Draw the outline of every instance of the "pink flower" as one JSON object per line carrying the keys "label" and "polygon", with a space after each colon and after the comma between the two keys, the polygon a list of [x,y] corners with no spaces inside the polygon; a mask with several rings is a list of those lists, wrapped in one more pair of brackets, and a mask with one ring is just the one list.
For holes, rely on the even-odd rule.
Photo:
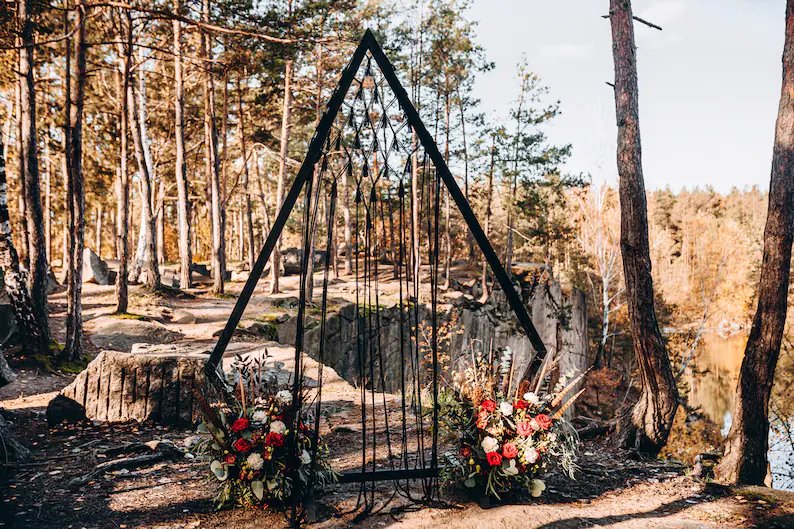
{"label": "pink flower", "polygon": [[542,430],[548,430],[552,425],[552,419],[548,415],[544,414],[540,414],[535,417],[535,419]]}
{"label": "pink flower", "polygon": [[526,420],[518,423],[516,429],[518,434],[523,437],[528,437],[532,435],[534,431],[531,424],[531,421]]}
{"label": "pink flower", "polygon": [[518,453],[517,447],[512,442],[508,442],[503,445],[502,452],[503,456],[508,459],[512,459],[516,457]]}

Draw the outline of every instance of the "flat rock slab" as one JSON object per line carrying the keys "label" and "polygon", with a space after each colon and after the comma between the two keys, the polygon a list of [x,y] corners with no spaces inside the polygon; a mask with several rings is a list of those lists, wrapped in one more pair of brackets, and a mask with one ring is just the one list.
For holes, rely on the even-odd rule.
{"label": "flat rock slab", "polygon": [[102,316],[86,322],[86,326],[91,333],[94,344],[100,349],[105,349],[128,352],[132,350],[133,345],[144,340],[151,343],[172,343],[183,337],[182,333],[173,330],[158,322],[123,318],[114,316]]}

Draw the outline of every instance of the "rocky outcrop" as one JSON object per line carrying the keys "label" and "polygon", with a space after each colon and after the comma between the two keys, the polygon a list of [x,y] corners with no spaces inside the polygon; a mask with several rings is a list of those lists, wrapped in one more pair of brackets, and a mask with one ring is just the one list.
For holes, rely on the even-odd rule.
{"label": "rocky outcrop", "polygon": [[[350,383],[392,392],[411,387],[416,380],[422,383],[429,381],[429,343],[432,329],[431,314],[424,304],[402,312],[397,306],[382,308],[376,312],[367,307],[356,308],[355,304],[347,304],[326,318],[324,349],[320,351],[321,323],[308,315],[304,339],[304,351],[315,360],[321,360]],[[488,353],[489,348],[510,347],[514,355],[514,384],[523,379],[535,352],[526,335],[516,328],[515,318],[507,305],[496,296],[484,305],[466,297],[459,297],[441,310],[437,317],[441,367],[456,371],[476,351]],[[528,307],[531,318],[551,356],[560,350],[560,367],[563,372],[570,370],[580,372],[587,368],[586,307],[584,293],[577,290],[565,296],[557,283],[535,289]],[[279,343],[290,345],[296,344],[296,317],[275,324]],[[418,342],[421,350],[418,355],[408,349]],[[419,367],[415,365],[417,356],[421,359]]]}

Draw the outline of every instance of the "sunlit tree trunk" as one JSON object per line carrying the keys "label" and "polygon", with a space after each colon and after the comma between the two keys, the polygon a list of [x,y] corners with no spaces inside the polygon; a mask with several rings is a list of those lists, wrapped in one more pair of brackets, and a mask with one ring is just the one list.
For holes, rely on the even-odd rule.
{"label": "sunlit tree trunk", "polygon": [[242,187],[243,192],[242,196],[243,204],[243,229],[241,232],[244,243],[241,249],[246,250],[248,262],[249,270],[253,269],[255,258],[256,260],[252,207],[250,195],[249,184],[248,153],[245,132],[245,112],[243,104],[243,97],[240,79],[238,77],[237,84],[239,116],[238,121],[238,126],[243,164]]}
{"label": "sunlit tree trunk", "polygon": [[783,80],[776,126],[769,194],[768,212],[764,235],[764,247],[758,291],[758,304],[749,335],[740,372],[734,414],[723,458],[716,470],[717,477],[727,482],[760,485],[764,484],[768,465],[769,402],[786,321],[794,216],[794,0],[787,0],[786,7],[785,40],[783,55]]}
{"label": "sunlit tree trunk", "polygon": [[[218,152],[218,135],[215,112],[215,102],[214,85],[212,69],[212,41],[206,33],[202,33],[202,53],[205,61],[204,90],[204,112],[205,158],[210,190],[210,213],[212,228],[212,241],[211,262],[214,281],[212,290],[215,294],[224,292],[224,285],[225,265],[224,260],[222,215],[221,176],[220,160]],[[210,10],[209,0],[202,0],[202,18],[205,23],[209,23],[210,18],[209,14]]]}
{"label": "sunlit tree trunk", "polygon": [[[10,220],[8,210],[8,189],[6,177],[6,169],[2,137],[0,137],[0,271],[3,277],[4,286],[12,306],[20,331],[22,346],[25,354],[29,356],[35,355],[48,354],[48,341],[40,331],[39,325],[32,309],[32,304],[23,275],[20,271],[18,255],[13,244]],[[13,375],[4,363],[4,358],[0,357],[0,386],[13,380]]]}
{"label": "sunlit tree trunk", "polygon": [[149,153],[146,129],[146,106],[145,75],[142,68],[139,72],[139,91],[134,90],[134,84],[130,82],[128,88],[128,117],[138,169],[140,184],[141,222],[139,238],[143,238],[143,252],[136,256],[136,272],[140,263],[141,272],[144,276],[145,285],[150,289],[155,290],[161,287],[157,254],[156,235],[156,217],[153,206],[153,184],[152,165]]}
{"label": "sunlit tree trunk", "polygon": [[[286,162],[288,154],[291,125],[292,81],[293,69],[293,62],[290,58],[285,64],[284,87],[280,148],[279,171],[277,183],[276,198],[276,213],[280,210],[283,202],[286,176]],[[279,293],[280,262],[281,264],[281,238],[279,238],[273,253],[273,258],[271,266],[272,273],[271,278],[270,293]]]}
{"label": "sunlit tree trunk", "polygon": [[[172,20],[173,34],[175,93],[174,97],[175,119],[175,172],[178,196],[177,201],[177,208],[180,263],[180,288],[184,289],[192,287],[191,263],[192,265],[190,207],[189,193],[190,189],[187,174],[187,166],[185,156],[184,117],[184,89],[181,34],[181,23],[176,20]],[[173,7],[175,13],[181,13],[181,0],[174,0]]]}
{"label": "sunlit tree trunk", "polygon": [[83,356],[83,330],[81,298],[84,239],[84,220],[85,204],[82,159],[82,132],[86,77],[86,12],[83,0],[74,0],[75,24],[74,63],[67,57],[69,75],[67,97],[67,106],[69,118],[67,129],[67,163],[69,179],[68,199],[70,214],[69,224],[70,237],[69,266],[67,294],[66,344],[61,354],[63,360],[77,360]]}
{"label": "sunlit tree trunk", "polygon": [[120,164],[118,194],[118,248],[119,268],[115,288],[117,313],[126,313],[128,309],[128,279],[129,253],[130,205],[129,198],[130,190],[128,160],[129,108],[129,92],[132,43],[132,32],[131,15],[129,10],[118,10],[118,19],[120,43],[118,47],[119,51],[119,108]]}
{"label": "sunlit tree trunk", "polygon": [[48,267],[43,214],[41,202],[41,188],[38,158],[38,147],[36,131],[36,102],[34,72],[34,40],[33,36],[34,24],[30,10],[32,6],[32,0],[18,0],[18,16],[22,31],[21,35],[22,47],[19,52],[20,104],[19,120],[21,125],[19,142],[22,161],[21,168],[24,173],[24,184],[19,191],[24,195],[26,221],[29,241],[28,251],[29,273],[27,279],[27,284],[30,294],[33,312],[39,325],[39,331],[43,338],[49,340],[50,334],[48,317],[47,296]]}
{"label": "sunlit tree trunk", "polygon": [[[490,236],[492,209],[493,186],[495,165],[495,136],[492,134],[492,143],[490,151],[490,159],[488,175],[488,179],[486,197],[486,209],[485,214],[484,229],[486,237]],[[488,264],[483,254],[482,267],[481,284],[482,294],[480,300],[483,304],[487,301],[489,296],[489,291],[487,279]]]}
{"label": "sunlit tree trunk", "polygon": [[646,199],[641,161],[636,53],[631,5],[630,0],[610,0],[610,8],[615,76],[615,95],[618,130],[617,141],[617,161],[621,210],[621,232],[620,237],[630,325],[632,330],[633,348],[640,373],[642,389],[639,400],[621,425],[618,438],[621,445],[635,448],[643,455],[656,456],[666,443],[678,405],[678,393],[664,342],[660,333],[655,312],[649,243]]}

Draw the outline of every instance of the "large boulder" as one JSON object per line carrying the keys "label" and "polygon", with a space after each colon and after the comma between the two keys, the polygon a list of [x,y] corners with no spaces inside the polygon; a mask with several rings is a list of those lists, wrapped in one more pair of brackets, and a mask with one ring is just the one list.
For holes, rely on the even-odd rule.
{"label": "large boulder", "polygon": [[183,351],[155,350],[127,353],[112,351],[103,351],[76,377],[74,381],[61,391],[62,396],[73,401],[83,409],[88,419],[108,422],[141,421],[150,420],[159,424],[174,425],[192,425],[197,412],[198,404],[193,394],[194,389],[202,386],[204,378],[204,366],[207,360],[207,354],[187,353]]}
{"label": "large boulder", "polygon": [[206,277],[210,277],[210,273],[209,269],[206,264],[193,263],[191,266],[191,271],[196,274]]}
{"label": "large boulder", "polygon": [[85,248],[83,252],[83,263],[82,274],[84,283],[95,283],[101,285],[108,285],[112,284],[108,266],[100,257],[89,248]]}
{"label": "large boulder", "polygon": [[[292,275],[300,273],[303,262],[303,248],[287,248],[281,252],[282,267],[285,275]],[[317,267],[324,266],[327,252],[320,250],[316,250],[314,253],[314,266]]]}

